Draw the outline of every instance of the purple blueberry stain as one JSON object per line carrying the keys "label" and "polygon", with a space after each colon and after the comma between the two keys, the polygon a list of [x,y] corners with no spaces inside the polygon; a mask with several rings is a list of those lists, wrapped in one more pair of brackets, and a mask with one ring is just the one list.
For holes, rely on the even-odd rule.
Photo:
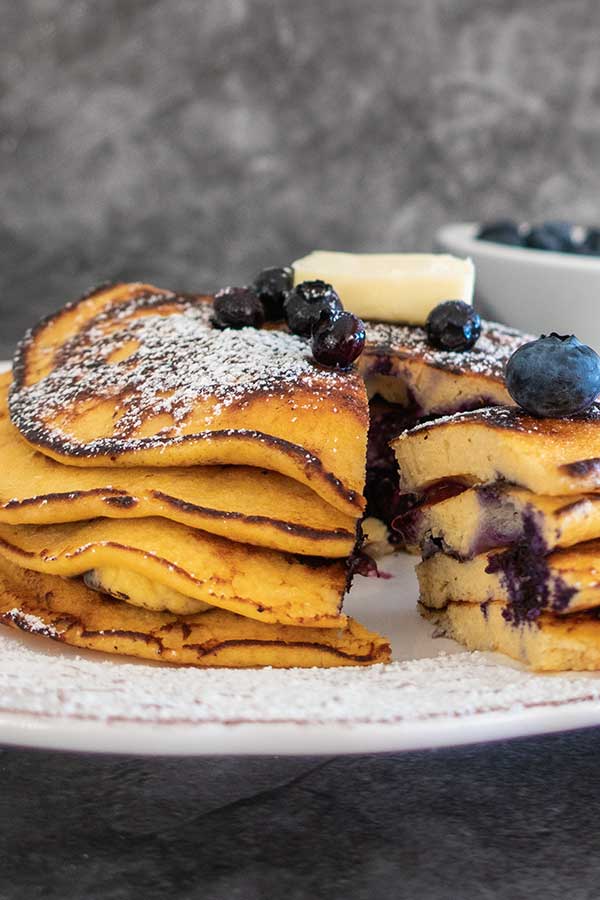
{"label": "purple blueberry stain", "polygon": [[379,569],[376,560],[365,551],[357,547],[349,558],[347,566],[347,579],[350,585],[355,575],[359,575],[369,578],[376,578],[389,579],[393,577],[391,574]]}
{"label": "purple blueberry stain", "polygon": [[534,623],[545,609],[551,608],[557,611],[563,611],[567,607],[571,598],[576,591],[567,585],[559,578],[553,578],[551,583],[551,577],[546,555],[547,547],[532,510],[525,510],[523,517],[522,540],[501,552],[490,555],[486,569],[486,573],[499,575],[502,584],[508,595],[508,605],[502,610],[503,619],[516,626]]}
{"label": "purple blueberry stain", "polygon": [[391,375],[393,372],[392,358],[387,354],[376,355],[369,363],[364,377],[372,377],[378,375]]}
{"label": "purple blueberry stain", "polygon": [[[403,494],[400,490],[398,466],[393,449],[389,446],[389,442],[404,430],[416,424],[417,418],[414,412],[398,405],[392,404],[375,397],[370,402],[370,421],[367,456],[367,475],[365,493],[367,501],[367,516],[376,517],[388,525],[395,519],[410,509],[417,499],[412,495]],[[402,537],[398,534],[393,534],[390,539],[394,543],[401,543]]]}
{"label": "purple blueberry stain", "polygon": [[469,554],[469,558],[499,547],[514,543],[522,538],[523,530],[522,518],[512,504],[507,504],[501,485],[495,483],[477,490],[477,498],[481,511],[482,524],[475,533]]}
{"label": "purple blueberry stain", "polygon": [[552,606],[553,610],[560,613],[567,609],[571,599],[576,592],[576,589],[568,585],[561,579],[556,579],[553,594],[553,599]]}

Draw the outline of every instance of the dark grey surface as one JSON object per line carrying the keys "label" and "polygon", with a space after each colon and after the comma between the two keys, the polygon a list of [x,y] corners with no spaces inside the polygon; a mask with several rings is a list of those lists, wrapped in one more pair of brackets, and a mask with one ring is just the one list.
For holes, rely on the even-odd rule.
{"label": "dark grey surface", "polygon": [[0,753],[0,897],[15,900],[101,898],[109,900],[202,898],[206,900],[280,900],[416,900],[468,900],[597,899],[600,870],[598,809],[600,734],[594,731],[511,743],[392,756],[322,759],[171,760],[115,759],[20,751]]}
{"label": "dark grey surface", "polygon": [[243,0],[0,0],[0,175],[2,264],[0,268],[1,355],[10,349],[22,326],[102,279],[120,277],[150,279],[163,286],[196,290],[249,279],[261,265],[288,261],[317,246],[334,249],[429,249],[435,229],[446,221],[508,214],[600,220],[600,115],[598,109],[600,5],[594,0]]}
{"label": "dark grey surface", "polygon": [[[442,222],[507,214],[600,220],[599,5],[596,0],[329,0],[104,0],[1,0],[0,105],[0,356],[5,356],[27,324],[101,279],[130,276],[190,290],[245,280],[261,265],[288,261],[316,246],[341,249],[427,249]],[[0,900],[104,898],[360,898],[597,898],[599,891],[600,733],[590,732],[486,747],[348,760],[117,760],[15,750],[0,753]]]}

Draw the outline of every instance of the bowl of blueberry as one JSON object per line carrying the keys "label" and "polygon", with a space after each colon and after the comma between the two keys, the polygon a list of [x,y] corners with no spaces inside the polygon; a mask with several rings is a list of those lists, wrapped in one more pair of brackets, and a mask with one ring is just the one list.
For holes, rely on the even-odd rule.
{"label": "bowl of blueberry", "polygon": [[470,257],[475,265],[476,277],[475,292],[479,311],[487,318],[509,324],[529,332],[577,333],[596,350],[600,350],[600,227],[580,225],[564,221],[547,221],[529,224],[506,219],[484,223],[464,223],[447,225],[438,232],[436,240],[439,249],[458,256]]}

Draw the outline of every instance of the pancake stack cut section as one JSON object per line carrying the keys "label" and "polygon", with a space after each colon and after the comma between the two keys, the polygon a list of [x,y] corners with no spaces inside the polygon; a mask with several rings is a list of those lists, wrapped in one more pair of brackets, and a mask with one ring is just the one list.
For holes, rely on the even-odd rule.
{"label": "pancake stack cut section", "polygon": [[596,670],[600,668],[600,409],[596,406],[574,418],[537,419],[516,408],[496,407],[441,418],[416,426],[392,442],[400,470],[401,490],[417,493],[424,501],[397,522],[407,541],[421,548],[422,560],[417,567],[422,613],[471,650],[499,650],[537,670]]}
{"label": "pancake stack cut section", "polygon": [[103,287],[39,323],[24,337],[15,356],[13,372],[0,380],[0,618],[6,625],[36,631],[77,646],[195,666],[256,666],[365,665],[389,660],[389,643],[345,616],[341,607],[359,557],[368,414],[365,386],[357,370],[327,370],[314,364],[307,341],[282,331],[250,328],[220,330],[211,324],[211,298],[176,294],[138,283]]}
{"label": "pancake stack cut section", "polygon": [[366,383],[370,404],[370,425],[367,458],[366,494],[368,519],[366,529],[376,535],[383,550],[406,546],[400,534],[391,527],[394,520],[416,502],[416,497],[400,490],[397,461],[389,442],[402,431],[411,428],[422,419],[495,405],[506,405],[511,403],[504,381],[504,372],[507,361],[517,348],[533,338],[529,335],[501,324],[482,320],[480,337],[472,348],[458,352],[436,348],[428,341],[426,329],[420,326],[371,322],[366,323],[366,346],[357,363]]}

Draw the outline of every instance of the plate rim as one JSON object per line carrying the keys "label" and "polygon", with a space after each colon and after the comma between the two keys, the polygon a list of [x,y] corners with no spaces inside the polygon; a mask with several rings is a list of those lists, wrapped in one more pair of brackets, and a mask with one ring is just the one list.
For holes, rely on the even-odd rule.
{"label": "plate rim", "polygon": [[39,716],[22,713],[0,712],[0,745],[7,746],[102,754],[153,756],[299,756],[395,753],[454,747],[565,732],[600,725],[600,700],[568,700],[559,705],[478,713],[467,716],[434,718],[422,721],[370,723],[214,723],[206,722],[185,724],[111,721]]}

